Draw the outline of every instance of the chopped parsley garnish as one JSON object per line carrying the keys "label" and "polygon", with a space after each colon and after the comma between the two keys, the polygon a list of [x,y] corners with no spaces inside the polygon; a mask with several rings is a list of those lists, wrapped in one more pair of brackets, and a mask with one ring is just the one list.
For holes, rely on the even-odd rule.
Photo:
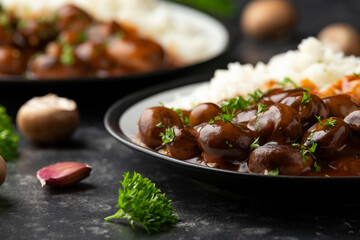
{"label": "chopped parsley garnish", "polygon": [[221,109],[228,114],[231,113],[235,112],[237,110],[244,110],[248,108],[249,106],[249,102],[240,96],[237,96],[239,97],[229,99],[221,103]]}
{"label": "chopped parsley garnish", "polygon": [[75,62],[75,57],[74,53],[73,48],[70,44],[64,44],[64,46],[63,46],[60,58],[60,62],[65,65],[68,66],[72,66]]}
{"label": "chopped parsley garnish", "polygon": [[13,126],[11,120],[11,119],[6,112],[6,108],[0,105],[0,155],[5,159],[3,160],[8,161],[12,160],[18,156],[18,153],[17,153],[19,137],[18,135],[14,133]]}
{"label": "chopped parsley garnish", "polygon": [[258,102],[264,94],[260,89],[256,89],[258,90],[255,90],[253,94],[248,94],[247,99],[247,100],[253,104],[257,104]]}
{"label": "chopped parsley garnish", "polygon": [[336,119],[328,118],[325,123],[323,123],[320,117],[321,116],[316,116],[315,114],[315,116],[319,122],[319,125],[322,126],[326,127],[326,129],[329,129],[335,126],[337,123]]}
{"label": "chopped parsley garnish", "polygon": [[299,88],[299,86],[293,81],[288,77],[285,77],[283,81],[278,83],[280,86],[285,87],[288,85],[290,85],[295,88]]}
{"label": "chopped parsley garnish", "polygon": [[266,110],[267,107],[268,106],[262,103],[258,103],[258,110],[256,114],[257,115],[258,115]]}
{"label": "chopped parsley garnish", "polygon": [[170,127],[165,129],[165,135],[164,133],[160,133],[160,137],[161,137],[163,143],[161,144],[163,145],[173,142],[173,141],[175,137],[175,135],[174,128],[170,128]]}
{"label": "chopped parsley garnish", "polygon": [[214,117],[214,119],[209,121],[210,124],[214,123],[214,120],[222,120],[224,122],[231,122],[234,116],[234,113],[230,114],[221,114],[221,112],[218,116]]}
{"label": "chopped parsley garnish", "polygon": [[264,175],[274,175],[275,176],[279,174],[279,167],[275,168],[277,169],[270,170],[270,171],[266,169],[264,173]]}
{"label": "chopped parsley garnish", "polygon": [[172,201],[168,199],[165,195],[161,193],[161,190],[157,188],[153,182],[147,178],[143,178],[139,173],[134,172],[133,176],[128,172],[123,175],[123,181],[119,181],[123,187],[119,189],[119,194],[117,206],[120,209],[113,215],[105,218],[106,222],[113,219],[125,219],[129,221],[133,229],[135,229],[135,222],[143,226],[149,234],[152,232],[158,232],[168,225],[175,225],[178,221],[178,217],[173,213],[174,209],[172,207]]}
{"label": "chopped parsley garnish", "polygon": [[189,124],[189,119],[188,117],[184,117],[184,116],[181,109],[179,108],[175,110],[176,114],[181,118],[184,124],[184,125],[188,126]]}
{"label": "chopped parsley garnish", "polygon": [[165,127],[163,123],[161,122],[160,122],[156,124],[156,127],[160,128],[164,128]]}
{"label": "chopped parsley garnish", "polygon": [[250,149],[254,149],[259,147],[261,145],[258,144],[259,140],[260,137],[257,137],[254,142],[250,145]]}
{"label": "chopped parsley garnish", "polygon": [[321,167],[318,165],[316,161],[314,161],[314,165],[316,173],[317,172],[321,172]]}
{"label": "chopped parsley garnish", "polygon": [[305,104],[311,101],[312,99],[310,95],[311,94],[307,92],[303,92],[303,97],[301,103],[301,104]]}
{"label": "chopped parsley garnish", "polygon": [[231,148],[233,147],[233,144],[232,144],[227,141],[226,142],[226,143],[230,149]]}
{"label": "chopped parsley garnish", "polygon": [[298,144],[300,143],[295,143],[291,145],[294,146],[301,148],[300,149],[300,155],[301,153],[303,163],[305,163],[309,158],[309,156],[310,154],[315,152],[317,145],[317,143],[313,141],[312,142],[312,146],[309,148],[308,148],[303,145]]}
{"label": "chopped parsley garnish", "polygon": [[358,73],[353,73],[353,76],[359,78],[360,78],[360,74]]}

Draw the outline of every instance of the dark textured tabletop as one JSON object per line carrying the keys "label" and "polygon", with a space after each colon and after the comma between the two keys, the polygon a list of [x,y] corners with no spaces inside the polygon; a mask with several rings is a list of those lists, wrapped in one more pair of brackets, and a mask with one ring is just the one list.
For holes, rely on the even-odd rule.
{"label": "dark textured tabletop", "polygon": [[[7,163],[8,169],[6,180],[0,188],[0,240],[37,239],[200,239],[285,239],[289,240],[306,239],[360,239],[360,202],[352,197],[344,196],[337,196],[337,189],[333,190],[334,197],[320,198],[310,196],[305,200],[286,197],[286,190],[274,186],[270,194],[253,196],[229,192],[194,180],[176,171],[173,165],[161,164],[155,160],[141,156],[117,141],[105,130],[103,119],[105,112],[112,103],[139,88],[131,83],[115,83],[103,84],[95,83],[72,86],[68,84],[0,85],[0,89],[5,93],[0,96],[0,104],[5,106],[14,120],[18,109],[27,99],[33,96],[52,92],[75,99],[79,106],[81,119],[80,126],[69,141],[58,145],[46,146],[36,146],[21,136],[19,144],[19,158]],[[216,63],[185,75],[177,74],[171,78],[181,80],[185,78],[211,77],[214,69],[226,66],[229,61],[255,62],[260,60],[267,61],[272,55],[297,46],[302,37],[314,35],[327,23],[335,21],[345,21],[358,24],[359,1],[324,1],[295,1],[302,17],[293,36],[281,43],[272,43],[256,42],[241,36],[236,19],[224,19],[235,39],[235,43],[230,54]],[[140,227],[133,230],[126,221],[105,222],[104,218],[116,212],[118,192],[123,173],[136,171],[152,180],[173,202],[175,214],[179,216],[179,223],[163,232],[149,235]],[[42,188],[36,177],[37,170],[44,166],[61,161],[77,161],[89,164],[93,169],[90,176],[76,186],[62,189]],[[241,1],[239,7],[239,12],[246,2]],[[304,195],[308,194],[305,189],[301,189]]]}

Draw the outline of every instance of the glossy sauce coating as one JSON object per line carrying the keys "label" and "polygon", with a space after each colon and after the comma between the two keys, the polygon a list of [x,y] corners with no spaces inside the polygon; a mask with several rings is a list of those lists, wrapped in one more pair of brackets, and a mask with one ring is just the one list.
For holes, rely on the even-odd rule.
{"label": "glossy sauce coating", "polygon": [[[172,108],[160,107],[162,111],[156,112],[153,108],[145,109],[139,121],[139,139],[147,146],[159,152],[158,146],[162,145],[160,152],[178,159],[205,166],[249,173],[272,175],[291,175],[328,177],[335,176],[360,176],[360,108],[355,108],[359,103],[348,97],[341,95],[323,99],[301,88],[291,89],[277,89],[266,92],[257,102],[249,102],[246,107],[230,109],[226,108],[233,99],[225,100],[226,104],[202,103],[184,114],[180,114]],[[150,135],[141,129],[154,129],[153,125],[160,121],[166,122],[167,130],[174,129],[174,138],[166,143],[162,142],[160,130]],[[184,116],[189,117],[191,121],[184,121]],[[345,117],[338,117],[339,110]],[[343,105],[342,109],[338,109],[337,105]],[[145,122],[142,116],[147,115]],[[148,142],[148,134],[152,140]],[[151,144],[156,141],[155,146]]]}

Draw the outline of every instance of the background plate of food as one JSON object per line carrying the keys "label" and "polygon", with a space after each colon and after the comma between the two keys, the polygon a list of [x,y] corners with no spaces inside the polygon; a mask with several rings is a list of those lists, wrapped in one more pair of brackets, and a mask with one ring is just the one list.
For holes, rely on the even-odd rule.
{"label": "background plate of food", "polygon": [[218,20],[206,14],[182,5],[164,1],[151,0],[119,1],[85,1],[79,0],[65,1],[9,1],[5,0],[1,2],[0,15],[0,82],[15,83],[32,82],[93,81],[122,80],[153,78],[173,73],[190,70],[215,60],[225,54],[229,48],[230,38],[227,28]]}

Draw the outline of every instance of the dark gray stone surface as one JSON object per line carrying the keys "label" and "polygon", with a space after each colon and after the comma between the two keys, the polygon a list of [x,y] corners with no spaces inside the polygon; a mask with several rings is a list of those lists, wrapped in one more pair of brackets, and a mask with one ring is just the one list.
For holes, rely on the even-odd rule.
{"label": "dark gray stone surface", "polygon": [[[113,83],[106,86],[94,85],[60,86],[55,84],[49,85],[20,85],[12,86],[0,85],[4,94],[0,96],[0,103],[8,108],[10,114],[14,118],[18,108],[31,96],[53,92],[76,99],[81,111],[81,124],[70,142],[55,146],[38,146],[32,144],[22,137],[19,145],[20,158],[8,163],[8,174],[5,182],[0,188],[0,240],[37,239],[197,239],[286,239],[290,240],[305,239],[360,239],[360,205],[357,199],[335,198],[336,190],[334,188],[334,198],[320,199],[315,198],[310,201],[292,200],[275,196],[286,195],[283,189],[274,188],[273,195],[254,197],[227,192],[195,181],[177,173],[173,166],[162,165],[155,161],[141,157],[112,138],[106,131],[103,125],[103,117],[106,110],[112,102],[133,91],[140,86],[125,87],[123,83]],[[133,230],[127,222],[121,221],[106,222],[103,218],[116,212],[119,182],[126,171],[136,171],[149,178],[173,201],[173,206],[180,220],[177,225],[163,232],[149,235],[141,228]],[[237,19],[226,20],[234,36],[239,37],[229,58],[222,61],[239,60],[245,62],[266,61],[274,54],[296,46],[300,39],[308,35],[314,35],[325,23],[335,21],[348,21],[358,25],[357,17],[360,4],[356,1],[323,1],[296,1],[302,17],[295,34],[283,43],[267,43],[255,42],[242,37],[238,30]],[[75,187],[60,189],[42,188],[36,177],[36,171],[42,167],[60,161],[77,161],[89,164],[94,168],[90,176]],[[209,70],[224,66],[220,64],[205,69],[210,77],[214,73]],[[188,74],[196,78],[199,71]],[[241,9],[246,1],[239,1]]]}

